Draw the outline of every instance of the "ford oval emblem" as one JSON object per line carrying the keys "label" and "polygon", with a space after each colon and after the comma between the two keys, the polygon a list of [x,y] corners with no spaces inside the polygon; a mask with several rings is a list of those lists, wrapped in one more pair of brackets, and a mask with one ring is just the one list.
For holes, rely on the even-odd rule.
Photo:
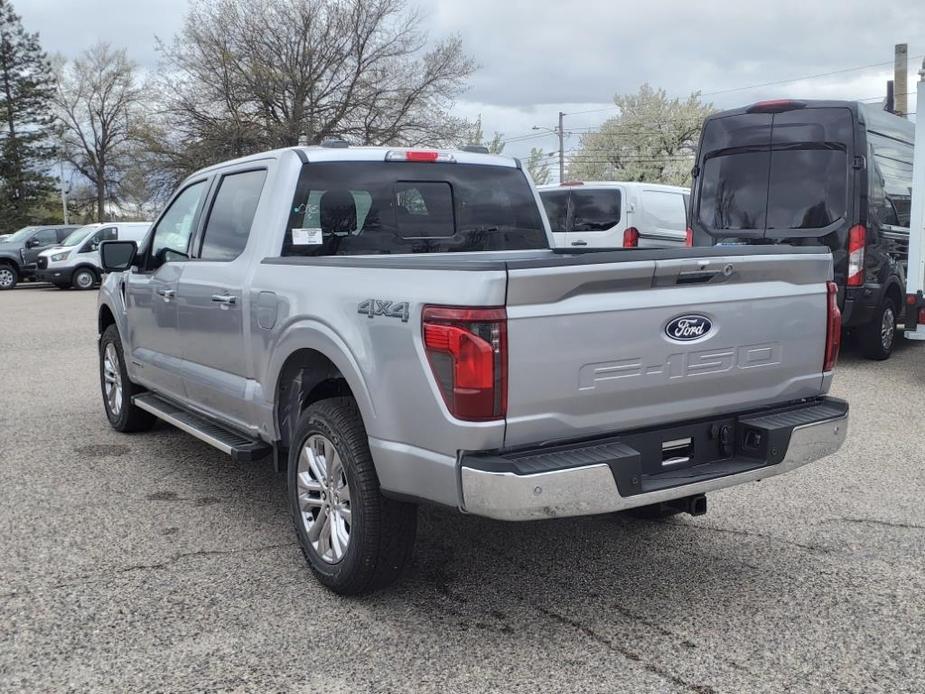
{"label": "ford oval emblem", "polygon": [[690,314],[677,317],[671,320],[665,327],[665,333],[670,339],[678,341],[689,341],[698,339],[708,334],[712,328],[712,322],[705,316],[694,314]]}

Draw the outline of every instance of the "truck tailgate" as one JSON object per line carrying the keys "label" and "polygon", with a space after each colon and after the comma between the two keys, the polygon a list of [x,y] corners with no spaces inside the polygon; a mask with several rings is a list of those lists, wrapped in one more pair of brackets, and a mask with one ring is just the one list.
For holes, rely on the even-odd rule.
{"label": "truck tailgate", "polygon": [[657,254],[643,251],[601,255],[565,264],[539,261],[509,265],[507,299],[509,366],[506,447],[577,438],[733,412],[820,395],[824,391],[823,365],[826,336],[827,300],[826,280],[831,278],[831,257],[821,249],[806,249],[782,254],[778,247],[775,255],[726,249],[705,249],[702,255],[687,250]]}

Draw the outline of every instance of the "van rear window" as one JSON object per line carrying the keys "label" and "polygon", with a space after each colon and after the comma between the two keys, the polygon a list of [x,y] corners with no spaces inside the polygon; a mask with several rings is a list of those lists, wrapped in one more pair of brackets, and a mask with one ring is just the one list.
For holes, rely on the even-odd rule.
{"label": "van rear window", "polygon": [[791,111],[778,114],[744,114],[709,121],[704,131],[698,216],[701,223],[714,230],[777,229],[816,229],[824,227],[846,217],[848,198],[849,153],[853,139],[851,111],[843,108],[820,108]]}
{"label": "van rear window", "polygon": [[508,167],[443,163],[385,162],[322,162],[303,165],[282,249],[283,256],[306,256],[425,253],[537,249],[548,248],[548,242],[540,213],[531,189],[522,170]]}

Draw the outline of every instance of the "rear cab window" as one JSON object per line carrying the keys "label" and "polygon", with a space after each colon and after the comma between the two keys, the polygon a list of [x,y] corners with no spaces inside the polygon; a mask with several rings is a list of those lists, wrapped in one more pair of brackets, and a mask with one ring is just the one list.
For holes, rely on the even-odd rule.
{"label": "rear cab window", "polygon": [[282,249],[283,256],[308,256],[435,253],[537,249],[549,248],[545,229],[531,189],[523,172],[511,167],[446,163],[350,161],[309,163],[303,166],[292,207]]}

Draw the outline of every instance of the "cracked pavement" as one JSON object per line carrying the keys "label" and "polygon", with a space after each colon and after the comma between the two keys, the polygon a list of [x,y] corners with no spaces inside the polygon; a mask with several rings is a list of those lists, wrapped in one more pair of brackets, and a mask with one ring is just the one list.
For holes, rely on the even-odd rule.
{"label": "cracked pavement", "polygon": [[165,424],[146,434],[125,436],[109,429],[100,402],[95,345],[95,294],[25,286],[0,296],[0,530],[0,691],[455,691],[714,692],[925,691],[925,450],[919,437],[925,404],[925,346],[902,342],[889,363],[865,362],[846,346],[832,392],[852,402],[849,440],[839,454],[785,476],[712,494],[708,515],[653,522],[618,516],[508,524],[431,509],[422,509],[415,560],[403,580],[390,590],[360,599],[340,599],[315,584],[296,545],[285,507],[284,480],[265,463],[239,467],[219,452]]}

